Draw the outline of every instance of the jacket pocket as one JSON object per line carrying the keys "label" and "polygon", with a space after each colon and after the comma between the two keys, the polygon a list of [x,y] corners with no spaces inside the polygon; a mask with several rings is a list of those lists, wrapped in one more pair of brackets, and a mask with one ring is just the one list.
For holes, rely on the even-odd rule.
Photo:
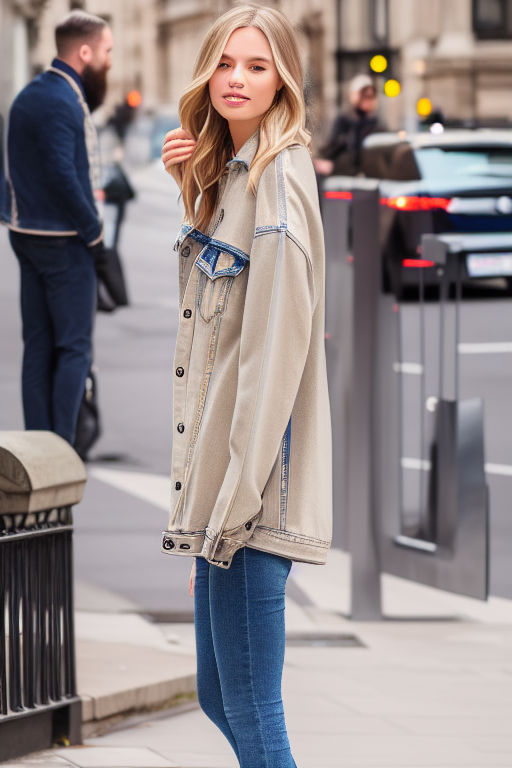
{"label": "jacket pocket", "polygon": [[201,316],[205,322],[209,322],[216,316],[223,315],[227,306],[227,301],[235,278],[242,272],[248,261],[248,257],[240,252],[229,252],[209,243],[200,252],[195,263],[200,272],[197,290],[197,305]]}

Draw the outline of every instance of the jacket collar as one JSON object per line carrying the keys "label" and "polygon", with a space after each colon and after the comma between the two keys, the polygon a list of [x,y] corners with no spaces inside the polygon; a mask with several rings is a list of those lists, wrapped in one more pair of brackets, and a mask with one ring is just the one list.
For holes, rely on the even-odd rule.
{"label": "jacket collar", "polygon": [[57,57],[55,57],[52,62],[51,65],[52,68],[57,69],[63,72],[73,79],[79,87],[82,94],[85,100],[85,93],[82,81],[78,73],[73,68],[63,61]]}
{"label": "jacket collar", "polygon": [[228,169],[233,164],[242,164],[248,170],[257,150],[259,142],[259,131],[256,131],[242,146],[234,157],[225,164]]}

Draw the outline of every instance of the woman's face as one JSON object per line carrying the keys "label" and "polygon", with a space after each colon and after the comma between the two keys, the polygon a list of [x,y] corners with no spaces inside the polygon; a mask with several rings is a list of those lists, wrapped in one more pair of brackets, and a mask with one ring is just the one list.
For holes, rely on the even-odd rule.
{"label": "woman's face", "polygon": [[209,81],[209,91],[212,104],[217,112],[228,121],[236,149],[256,131],[262,118],[273,102],[276,92],[283,84],[277,70],[267,38],[257,27],[244,27],[234,31],[228,40],[217,68]]}

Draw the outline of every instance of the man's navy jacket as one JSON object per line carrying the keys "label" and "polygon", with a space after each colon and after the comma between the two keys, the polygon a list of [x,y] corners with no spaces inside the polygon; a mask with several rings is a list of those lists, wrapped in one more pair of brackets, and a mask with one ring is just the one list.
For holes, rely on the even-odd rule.
{"label": "man's navy jacket", "polygon": [[[86,244],[92,244],[100,237],[102,229],[92,193],[84,127],[84,112],[77,94],[64,77],[49,70],[39,75],[18,94],[11,107],[7,129],[7,189],[1,217],[13,231],[29,234],[42,235],[78,235]],[[77,72],[60,60],[56,58],[51,64],[72,77],[84,91]]]}

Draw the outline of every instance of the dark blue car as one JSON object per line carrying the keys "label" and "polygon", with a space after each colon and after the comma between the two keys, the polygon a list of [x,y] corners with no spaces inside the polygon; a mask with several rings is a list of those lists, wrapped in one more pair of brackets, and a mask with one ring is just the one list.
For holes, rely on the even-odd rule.
{"label": "dark blue car", "polygon": [[[412,134],[398,133],[374,134],[366,139],[363,148],[363,171],[367,177],[380,179],[381,205],[380,227],[385,287],[400,293],[409,285],[417,284],[417,270],[403,267],[421,259],[420,237],[426,233],[493,233],[484,252],[465,259],[463,282],[500,277],[502,288],[510,288],[512,275],[512,253],[503,252],[512,232],[512,130],[448,130],[439,134],[425,133]],[[438,282],[436,268],[425,265],[423,274],[426,285]]]}

